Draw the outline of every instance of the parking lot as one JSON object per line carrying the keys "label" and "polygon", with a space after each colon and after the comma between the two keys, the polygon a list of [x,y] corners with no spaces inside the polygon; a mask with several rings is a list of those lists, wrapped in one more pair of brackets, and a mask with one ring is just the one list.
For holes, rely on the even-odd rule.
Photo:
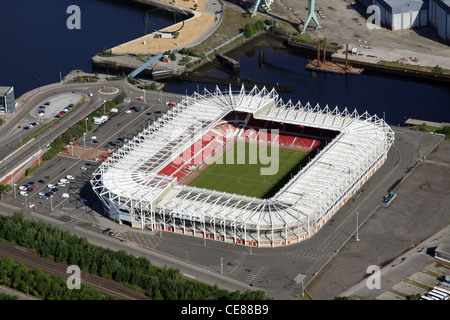
{"label": "parking lot", "polygon": [[111,112],[108,116],[108,121],[98,125],[84,137],[78,140],[71,150],[64,151],[44,165],[27,176],[16,184],[14,192],[7,196],[5,201],[21,206],[31,208],[33,212],[47,215],[62,216],[60,215],[70,216],[91,223],[98,223],[103,211],[101,204],[93,192],[89,183],[91,175],[104,159],[98,155],[106,156],[110,152],[119,148],[136,134],[156,119],[163,115],[171,106],[161,103],[144,103],[143,101],[135,100],[120,106],[116,112]]}
{"label": "parking lot", "polygon": [[[79,94],[65,94],[63,95],[57,96],[53,98],[41,105],[37,107],[35,111],[35,115],[41,123],[47,123],[54,119],[57,115],[61,116],[64,109],[70,106],[75,106],[83,97]],[[63,113],[68,111],[68,110]]]}
{"label": "parking lot", "polygon": [[[139,101],[128,103],[119,108],[117,113],[112,112],[108,115],[108,119],[105,123],[97,125],[91,132],[86,135],[86,141],[79,139],[78,143],[87,147],[101,148],[107,150],[113,150],[120,147],[135,135],[155,120],[163,115],[170,107],[164,104],[152,104]],[[142,106],[142,110],[137,109]]]}

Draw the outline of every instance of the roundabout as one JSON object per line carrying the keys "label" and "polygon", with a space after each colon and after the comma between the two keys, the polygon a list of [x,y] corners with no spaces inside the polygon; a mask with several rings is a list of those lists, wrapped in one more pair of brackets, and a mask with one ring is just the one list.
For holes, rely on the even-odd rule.
{"label": "roundabout", "polygon": [[99,92],[100,94],[109,95],[115,94],[119,92],[119,89],[114,87],[105,87],[99,90]]}

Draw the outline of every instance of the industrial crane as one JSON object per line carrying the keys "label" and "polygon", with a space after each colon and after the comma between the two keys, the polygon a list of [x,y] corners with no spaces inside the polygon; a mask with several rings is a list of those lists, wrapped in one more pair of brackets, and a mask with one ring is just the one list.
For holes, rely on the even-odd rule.
{"label": "industrial crane", "polygon": [[321,28],[321,27],[318,21],[317,17],[315,13],[315,0],[308,0],[308,9],[309,13],[307,19],[305,23],[302,31],[301,34],[304,34],[309,23],[312,17],[317,26],[317,29]]}
{"label": "industrial crane", "polygon": [[[271,10],[270,7],[270,3],[272,3],[272,1],[270,0],[262,0],[265,4],[261,5],[262,6],[264,5],[266,8],[266,12],[269,12]],[[258,0],[257,0],[256,5],[255,3],[254,10],[252,16],[253,18],[257,13],[258,9],[261,3],[261,0]]]}

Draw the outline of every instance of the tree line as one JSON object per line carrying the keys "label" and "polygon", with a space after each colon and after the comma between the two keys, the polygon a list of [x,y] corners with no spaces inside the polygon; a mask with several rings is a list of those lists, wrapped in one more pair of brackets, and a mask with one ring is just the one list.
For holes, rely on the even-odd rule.
{"label": "tree line", "polygon": [[86,238],[76,236],[58,227],[42,221],[37,221],[30,219],[24,219],[23,212],[16,212],[12,217],[0,216],[0,239],[28,248],[42,257],[50,258],[57,262],[72,265],[77,265],[81,269],[96,275],[122,283],[143,292],[152,299],[169,300],[259,300],[266,299],[264,290],[253,291],[249,290],[242,293],[238,291],[231,292],[217,287],[183,277],[178,269],[167,267],[162,268],[152,265],[148,259],[144,257],[137,258],[122,250],[118,251],[95,246],[89,243]]}
{"label": "tree line", "polygon": [[100,291],[82,283],[79,290],[70,290],[67,286],[66,281],[60,277],[44,274],[41,269],[37,269],[29,270],[24,264],[15,262],[13,258],[4,258],[0,260],[0,284],[44,300],[111,300],[115,298],[109,295],[104,296]]}

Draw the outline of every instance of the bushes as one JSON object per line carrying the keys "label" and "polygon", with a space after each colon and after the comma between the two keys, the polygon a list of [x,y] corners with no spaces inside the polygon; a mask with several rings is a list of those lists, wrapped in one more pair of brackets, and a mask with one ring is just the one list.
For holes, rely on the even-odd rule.
{"label": "bushes", "polygon": [[187,56],[186,56],[182,58],[178,64],[182,66],[183,66],[190,62],[191,58]]}
{"label": "bushes", "polygon": [[171,60],[172,61],[176,61],[177,57],[176,58],[176,54],[169,50],[165,52],[164,51],[164,55],[167,55]]}
{"label": "bushes", "polygon": [[256,33],[256,29],[254,24],[246,24],[244,27],[243,31],[244,35],[246,38],[250,38]]}
{"label": "bushes", "polygon": [[184,48],[180,50],[179,53],[184,55],[188,55],[192,57],[196,57],[198,58],[205,59],[206,57],[205,53],[199,52],[191,48]]}
{"label": "bushes", "polygon": [[[183,300],[196,299],[247,299],[265,299],[265,293],[261,291],[231,292],[193,280],[185,279],[177,269],[168,267],[160,268],[153,266],[147,258],[141,257],[137,258],[123,251],[116,251],[92,245],[84,238],[80,238],[60,228],[45,222],[24,219],[23,213],[17,212],[12,217],[0,216],[0,238],[5,240],[31,249],[43,257],[54,259],[55,261],[72,265],[77,265],[82,269],[94,274],[126,284],[143,292],[153,299]],[[0,280],[3,272],[7,272],[0,268]]]}
{"label": "bushes", "polygon": [[246,24],[243,29],[244,36],[247,38],[250,38],[255,34],[260,31],[263,31],[265,28],[265,24],[263,21],[259,20],[254,23],[250,24]]}
{"label": "bushes", "polygon": [[24,264],[15,262],[12,258],[4,258],[0,260],[0,284],[5,285],[16,290],[33,295],[38,298],[46,300],[110,300],[115,298],[109,295],[105,297],[97,290],[82,283],[80,290],[69,290],[65,280],[59,277],[44,274],[40,269],[29,270]]}

